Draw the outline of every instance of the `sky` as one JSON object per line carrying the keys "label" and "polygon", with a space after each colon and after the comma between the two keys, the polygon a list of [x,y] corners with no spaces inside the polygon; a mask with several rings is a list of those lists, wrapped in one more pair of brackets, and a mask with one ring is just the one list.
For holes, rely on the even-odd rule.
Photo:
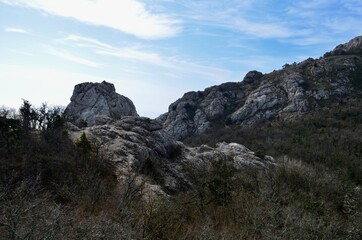
{"label": "sky", "polygon": [[309,57],[318,58],[338,45],[362,34],[362,0],[295,0],[291,1],[269,0],[0,0],[0,106],[18,108],[25,98],[36,107],[45,102],[49,104],[66,106],[69,102],[75,85],[84,82],[100,82],[104,80],[114,84],[118,93],[128,97],[133,101],[139,114],[153,118],[167,111],[170,104],[189,91],[197,91],[226,82],[240,82],[248,71],[255,70],[267,73],[280,68],[287,63],[299,62]]}

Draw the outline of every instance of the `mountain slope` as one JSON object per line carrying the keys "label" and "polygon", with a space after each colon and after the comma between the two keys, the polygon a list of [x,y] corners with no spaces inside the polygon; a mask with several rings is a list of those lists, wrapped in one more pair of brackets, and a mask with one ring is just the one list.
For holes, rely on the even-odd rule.
{"label": "mountain slope", "polygon": [[178,139],[182,139],[188,136],[203,133],[215,124],[247,125],[280,119],[294,119],[300,116],[318,111],[324,107],[330,108],[346,104],[352,99],[361,97],[362,75],[362,37],[356,37],[349,42],[338,46],[332,51],[317,59],[310,58],[302,62],[284,65],[282,70],[274,71],[265,75],[256,71],[252,71],[247,74],[242,82],[232,83],[226,83],[208,88],[203,91],[189,92],[169,106],[169,111],[158,118],[164,125],[166,131]]}

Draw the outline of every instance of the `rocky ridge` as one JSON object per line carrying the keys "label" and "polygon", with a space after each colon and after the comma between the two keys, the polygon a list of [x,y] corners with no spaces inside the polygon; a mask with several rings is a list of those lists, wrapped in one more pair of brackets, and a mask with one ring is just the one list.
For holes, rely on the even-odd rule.
{"label": "rocky ridge", "polygon": [[[197,147],[189,147],[176,140],[194,134],[203,133],[215,124],[253,124],[280,118],[285,119],[293,119],[303,114],[307,114],[325,107],[331,107],[346,104],[357,95],[361,96],[362,56],[353,54],[349,55],[347,50],[345,55],[333,55],[314,59],[310,58],[302,62],[284,66],[282,70],[272,72],[266,75],[253,70],[247,74],[242,82],[226,83],[208,88],[203,91],[186,93],[183,97],[170,105],[169,111],[154,120],[138,116],[132,102],[127,98],[116,93],[113,85],[105,82],[99,83],[84,83],[76,86],[72,97],[72,101],[67,108],[66,117],[73,123],[67,123],[70,136],[76,141],[84,132],[90,138],[99,152],[103,154],[117,166],[119,179],[130,174],[136,174],[141,180],[145,182],[149,190],[163,194],[171,194],[192,188],[192,182],[189,173],[190,168],[201,168],[209,164],[213,161],[226,161],[241,171],[246,167],[261,168],[272,166],[276,163],[272,157],[256,154],[242,145],[234,143],[218,143],[215,148],[204,145]],[[90,123],[87,127],[79,127],[82,118]],[[356,44],[352,43],[343,46],[352,46],[344,48],[352,49]]]}
{"label": "rocky ridge", "polygon": [[66,108],[64,113],[66,120],[78,126],[85,125],[92,126],[97,124],[97,119],[103,116],[112,118],[113,119],[119,119],[123,116],[138,116],[136,109],[132,101],[128,98],[117,93],[113,84],[104,81],[101,83],[91,83],[89,82],[76,85],[71,99],[71,103]]}
{"label": "rocky ridge", "polygon": [[[163,129],[163,125],[160,121],[132,115],[137,115],[131,101],[115,92],[113,84],[103,83],[84,83],[75,86],[72,101],[66,108],[66,117],[73,121],[65,123],[71,138],[75,141],[80,138],[83,133],[90,139],[96,152],[117,166],[117,170],[120,181],[131,174],[136,174],[139,180],[146,184],[145,190],[164,195],[180,192],[192,188],[192,184],[188,176],[188,169],[202,167],[213,161],[228,161],[237,169],[242,169],[243,166],[261,168],[274,164],[274,158],[266,156],[256,156],[254,152],[239,144],[233,143],[220,143],[214,148],[205,145],[195,148],[187,147]],[[218,117],[217,109],[210,109],[210,113]],[[85,126],[78,123],[82,120],[88,121],[89,125]],[[225,84],[225,90],[230,89],[233,84]],[[123,105],[118,106],[119,102]]]}
{"label": "rocky ridge", "polygon": [[163,124],[165,130],[178,139],[182,139],[188,136],[205,132],[214,124],[228,124],[249,125],[281,118],[286,119],[292,119],[301,115],[314,112],[325,106],[331,107],[348,102],[349,97],[355,94],[361,94],[362,52],[362,37],[358,37],[345,44],[339,45],[332,51],[317,59],[310,58],[302,62],[284,65],[282,70],[276,71],[266,74],[255,71],[249,72],[241,82],[227,83],[207,88],[203,91],[189,92],[169,106],[169,111],[158,118]]}
{"label": "rocky ridge", "polygon": [[182,142],[177,141],[162,128],[162,124],[158,121],[147,118],[134,116],[128,116],[118,120],[108,119],[107,123],[84,128],[80,129],[68,123],[68,127],[71,137],[74,141],[80,138],[81,134],[85,133],[91,140],[98,149],[99,153],[104,155],[117,166],[118,175],[121,180],[131,173],[136,173],[146,184],[146,189],[163,195],[170,194],[186,190],[192,188],[192,183],[188,177],[188,169],[201,167],[215,160],[229,161],[237,169],[241,170],[245,167],[264,168],[274,164],[274,158],[267,156],[256,156],[255,153],[248,149],[244,146],[236,143],[220,143],[214,148],[204,145],[194,148],[185,146]]}

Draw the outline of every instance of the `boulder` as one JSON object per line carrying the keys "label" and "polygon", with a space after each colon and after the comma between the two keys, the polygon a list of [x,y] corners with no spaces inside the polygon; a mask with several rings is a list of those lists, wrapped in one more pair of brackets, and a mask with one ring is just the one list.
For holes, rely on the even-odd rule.
{"label": "boulder", "polygon": [[196,167],[204,165],[209,163],[213,161],[227,161],[231,162],[235,169],[239,170],[243,170],[247,168],[251,167],[259,169],[267,168],[276,164],[276,162],[273,157],[265,155],[266,156],[260,156],[254,152],[242,145],[237,143],[232,143],[220,142],[222,143],[217,143],[215,148],[210,147],[206,145],[202,145],[199,147],[190,148],[192,147],[187,147],[187,150],[184,155],[184,159],[189,165],[193,165]]}
{"label": "boulder", "polygon": [[100,122],[104,122],[107,117],[113,119],[119,119],[124,116],[138,116],[136,109],[132,101],[128,98],[117,93],[113,84],[104,81],[101,83],[94,83],[88,82],[79,84],[75,86],[73,94],[71,98],[71,103],[66,108],[64,113],[66,120],[78,126],[92,126]]}

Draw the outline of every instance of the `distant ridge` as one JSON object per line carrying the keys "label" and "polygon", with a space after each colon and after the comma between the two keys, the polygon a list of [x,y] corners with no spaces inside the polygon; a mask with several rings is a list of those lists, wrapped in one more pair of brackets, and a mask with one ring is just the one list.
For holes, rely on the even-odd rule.
{"label": "distant ridge", "polygon": [[160,116],[158,120],[162,121],[166,131],[178,139],[182,139],[188,136],[205,132],[214,124],[228,124],[247,125],[280,119],[292,119],[302,115],[317,111],[322,107],[332,108],[346,103],[354,97],[361,97],[362,73],[362,36],[358,36],[347,43],[339,45],[332,51],[327,53],[322,57],[318,59],[309,58],[297,64],[286,64],[282,70],[274,71],[265,75],[256,71],[249,72],[241,82],[223,84],[207,88],[203,91],[185,93],[183,97],[170,105],[168,112]]}

